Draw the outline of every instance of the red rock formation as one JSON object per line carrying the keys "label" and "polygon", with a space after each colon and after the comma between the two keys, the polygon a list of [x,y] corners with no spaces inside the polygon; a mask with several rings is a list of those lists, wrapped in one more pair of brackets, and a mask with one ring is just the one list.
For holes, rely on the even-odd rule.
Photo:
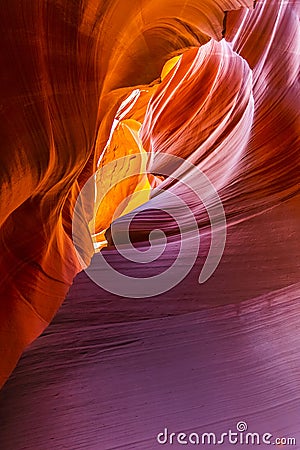
{"label": "red rock formation", "polygon": [[[97,161],[104,151],[113,121],[121,104],[136,88],[141,90],[139,98],[129,111],[119,111],[116,119],[134,119],[144,123],[141,136],[145,149],[154,151],[158,155],[152,171],[164,162],[159,159],[160,152],[168,152],[188,158],[208,174],[218,188],[230,216],[249,215],[297,193],[299,130],[298,104],[299,44],[299,13],[296,1],[257,3],[255,11],[245,10],[227,13],[227,22],[223,12],[251,5],[251,1],[188,1],[142,2],[136,0],[128,5],[121,1],[108,2],[105,6],[92,1],[70,2],[52,0],[21,5],[14,0],[1,11],[1,138],[1,257],[0,264],[2,273],[0,314],[1,322],[0,334],[2,367],[0,380],[5,381],[23,350],[49,323],[63,300],[75,274],[80,270],[71,239],[71,217],[77,195],[84,183],[96,169]],[[171,72],[159,78],[164,63],[175,54],[183,54]],[[109,225],[112,212],[105,219],[101,213],[97,231]],[[144,232],[152,227],[143,222],[134,226]],[[226,22],[226,41],[219,42]],[[106,149],[104,160],[115,156]],[[125,145],[117,154],[124,154],[129,148]],[[154,178],[149,181],[155,184],[159,181]],[[120,202],[124,192],[115,201]]]}

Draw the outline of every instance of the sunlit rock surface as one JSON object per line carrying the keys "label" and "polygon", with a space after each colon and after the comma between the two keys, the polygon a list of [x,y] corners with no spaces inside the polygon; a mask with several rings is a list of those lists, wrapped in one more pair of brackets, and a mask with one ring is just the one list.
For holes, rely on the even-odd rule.
{"label": "sunlit rock surface", "polygon": [[1,343],[1,359],[3,363],[1,379],[5,381],[21,352],[49,323],[65,296],[75,274],[80,269],[70,240],[72,211],[78,190],[84,181],[91,176],[107,141],[118,106],[135,86],[150,83],[159,77],[164,64],[173,52],[206,43],[210,38],[221,39],[224,28],[224,11],[250,5],[250,0],[236,1],[175,2],[171,1],[157,2],[136,0],[129,5],[123,1],[107,2],[85,1],[78,2],[60,1],[39,1],[29,5],[13,1],[1,11],[1,149],[1,270],[4,275],[1,290]]}
{"label": "sunlit rock surface", "polygon": [[[1,435],[5,450],[65,448],[71,449],[156,448],[155,435],[167,425],[172,431],[213,430],[225,431],[239,420],[246,420],[251,428],[279,436],[299,437],[299,341],[296,330],[299,325],[299,107],[299,1],[259,0],[252,9],[252,1],[149,1],[40,1],[27,3],[14,0],[0,10],[1,41],[0,108],[1,157],[0,260],[2,279],[0,290],[0,337],[1,385],[6,381],[26,346],[42,333],[58,311],[56,318],[46,331],[25,353],[16,371],[1,392]],[[167,268],[176,255],[179,240],[174,222],[159,211],[166,197],[157,188],[163,187],[189,202],[203,236],[198,261],[187,278],[173,290],[155,298],[133,300],[108,294],[82,273],[72,280],[81,269],[72,241],[72,219],[75,202],[83,185],[101,165],[133,152],[140,155],[135,165],[142,173],[120,184],[106,197],[95,218],[95,240],[102,245],[116,209],[127,196],[138,190],[141,203],[150,199],[132,223],[132,238],[142,249],[152,228],[160,228],[171,237],[162,261],[138,268],[122,259],[112,247],[102,252],[117,269],[149,277],[159,268]],[[209,177],[217,189],[227,216],[227,244],[217,272],[201,286],[196,280],[209,248],[210,234],[207,213],[179,184],[159,176],[166,163],[166,153],[190,160]],[[92,212],[84,209],[80,236],[88,264],[94,251],[88,227]],[[116,217],[120,235],[126,219],[123,214],[136,206],[125,201]],[[96,181],[101,191],[114,183],[114,175]],[[148,177],[143,176],[144,156],[153,153]],[[117,174],[134,169],[116,165]],[[92,265],[97,268],[97,255],[93,256]],[[65,304],[58,310],[72,284]]]}

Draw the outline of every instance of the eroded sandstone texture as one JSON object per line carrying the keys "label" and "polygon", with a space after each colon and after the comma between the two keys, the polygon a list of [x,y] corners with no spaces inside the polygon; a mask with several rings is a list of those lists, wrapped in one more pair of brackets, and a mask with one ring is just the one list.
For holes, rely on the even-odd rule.
{"label": "eroded sandstone texture", "polygon": [[[300,207],[297,195],[299,188],[299,1],[269,0],[257,2],[254,10],[251,0],[108,0],[41,0],[26,2],[12,0],[0,8],[0,68],[0,146],[1,201],[0,206],[0,264],[2,277],[0,289],[0,337],[1,385],[5,382],[25,347],[45,330],[63,301],[75,275],[81,270],[72,241],[72,213],[77,196],[85,182],[101,164],[132,152],[153,152],[158,156],[153,165],[153,175],[146,180],[138,176],[118,188],[97,216],[97,233],[109,227],[115,205],[134,190],[154,187],[164,181],[156,175],[164,163],[163,152],[187,158],[207,174],[218,190],[225,207],[229,225],[248,218],[295,196],[295,206],[281,231],[283,240]],[[155,221],[159,221],[159,212],[145,211],[143,218],[134,222],[135,240],[143,240]],[[201,204],[191,204],[200,226],[206,223]],[[88,245],[87,223],[90,218],[86,211],[86,222],[82,226],[83,245]],[[172,233],[172,221],[164,220],[161,228]],[[115,119],[119,121],[109,145],[106,145]],[[169,187],[179,196],[181,187],[175,184]],[[166,62],[177,56],[176,60],[162,71]],[[86,258],[93,256],[91,246]],[[98,182],[111,183],[112,178]]]}

